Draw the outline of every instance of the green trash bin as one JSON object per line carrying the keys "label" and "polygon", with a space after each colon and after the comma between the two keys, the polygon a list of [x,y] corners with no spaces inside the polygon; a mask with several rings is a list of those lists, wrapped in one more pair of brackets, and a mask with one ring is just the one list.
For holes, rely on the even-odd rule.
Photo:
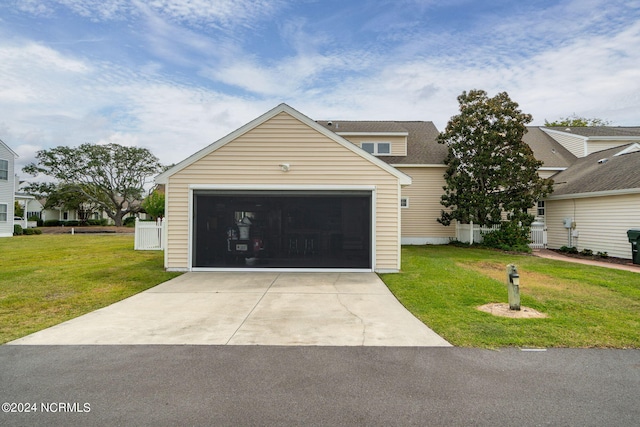
{"label": "green trash bin", "polygon": [[631,229],[627,231],[628,239],[632,246],[632,260],[634,264],[640,264],[640,255],[638,251],[640,244],[640,230]]}

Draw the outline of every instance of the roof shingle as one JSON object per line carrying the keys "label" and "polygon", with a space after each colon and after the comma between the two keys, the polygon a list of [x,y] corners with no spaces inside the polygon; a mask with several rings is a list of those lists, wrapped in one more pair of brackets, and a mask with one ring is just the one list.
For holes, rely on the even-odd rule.
{"label": "roof shingle", "polygon": [[640,151],[631,152],[627,154],[615,155],[635,144],[628,144],[622,146],[597,152],[579,159],[568,169],[553,176],[554,182],[554,191],[551,196],[555,196],[596,192],[632,189],[640,188]]}

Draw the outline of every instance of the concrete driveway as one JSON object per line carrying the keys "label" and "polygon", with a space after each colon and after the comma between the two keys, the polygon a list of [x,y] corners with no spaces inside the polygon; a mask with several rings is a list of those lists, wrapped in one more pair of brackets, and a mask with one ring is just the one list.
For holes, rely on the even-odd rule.
{"label": "concrete driveway", "polygon": [[395,298],[377,275],[370,273],[324,273],[232,272],[209,273],[188,273],[117,303],[9,343],[28,345],[52,345],[171,344],[230,345],[305,345],[328,346],[449,346],[451,345],[410,314]]}

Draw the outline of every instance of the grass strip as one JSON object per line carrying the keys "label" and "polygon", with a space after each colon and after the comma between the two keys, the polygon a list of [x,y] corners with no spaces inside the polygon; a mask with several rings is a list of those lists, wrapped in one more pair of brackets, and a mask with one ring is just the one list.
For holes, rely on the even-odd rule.
{"label": "grass strip", "polygon": [[[402,273],[380,275],[402,304],[418,318],[454,345],[468,347],[496,348],[512,346],[521,347],[571,347],[640,348],[640,277],[637,273],[544,259],[527,255],[513,255],[494,250],[448,246],[410,246],[402,248],[403,264]],[[499,317],[477,310],[478,306],[492,302],[507,303],[506,268],[507,264],[517,264],[520,275],[521,304],[547,314],[548,318],[532,319],[514,319]]]}
{"label": "grass strip", "polygon": [[163,253],[159,251],[133,251],[133,235],[54,235],[24,236],[0,239],[0,343],[7,342],[106,306],[140,292],[179,275],[179,273],[165,272],[163,268]]}

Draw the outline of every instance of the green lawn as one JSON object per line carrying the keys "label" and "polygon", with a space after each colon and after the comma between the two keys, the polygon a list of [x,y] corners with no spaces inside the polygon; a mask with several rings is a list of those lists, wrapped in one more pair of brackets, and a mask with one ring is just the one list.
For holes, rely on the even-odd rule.
{"label": "green lawn", "polygon": [[133,235],[54,235],[24,236],[0,239],[0,343],[4,343],[108,305],[179,275],[163,271],[163,253],[158,251],[133,251]]}
{"label": "green lawn", "polygon": [[[640,348],[640,274],[636,273],[549,260],[526,255],[513,255],[491,250],[450,246],[404,246],[402,253],[403,265],[401,274],[386,274],[381,277],[396,296],[413,314],[455,346],[494,348],[509,346],[534,347],[589,347]],[[509,302],[506,287],[506,265],[513,263],[519,267],[521,304],[547,314],[549,318],[537,319],[511,319],[499,317],[477,310],[478,305],[495,302]]]}
{"label": "green lawn", "polygon": [[[403,247],[403,269],[400,274],[381,275],[389,288],[411,312],[451,343],[458,346],[497,348],[507,346],[538,347],[593,347],[640,348],[640,274],[543,259],[524,255],[511,255],[491,250],[438,246],[414,247]],[[133,251],[133,235],[40,235],[0,239],[0,344],[15,339],[113,303],[179,275],[162,269],[162,251]],[[543,319],[505,319],[479,311],[475,307],[492,302],[507,302],[505,271],[508,263],[517,264],[521,276],[520,285],[522,305],[545,313],[550,317]]]}

